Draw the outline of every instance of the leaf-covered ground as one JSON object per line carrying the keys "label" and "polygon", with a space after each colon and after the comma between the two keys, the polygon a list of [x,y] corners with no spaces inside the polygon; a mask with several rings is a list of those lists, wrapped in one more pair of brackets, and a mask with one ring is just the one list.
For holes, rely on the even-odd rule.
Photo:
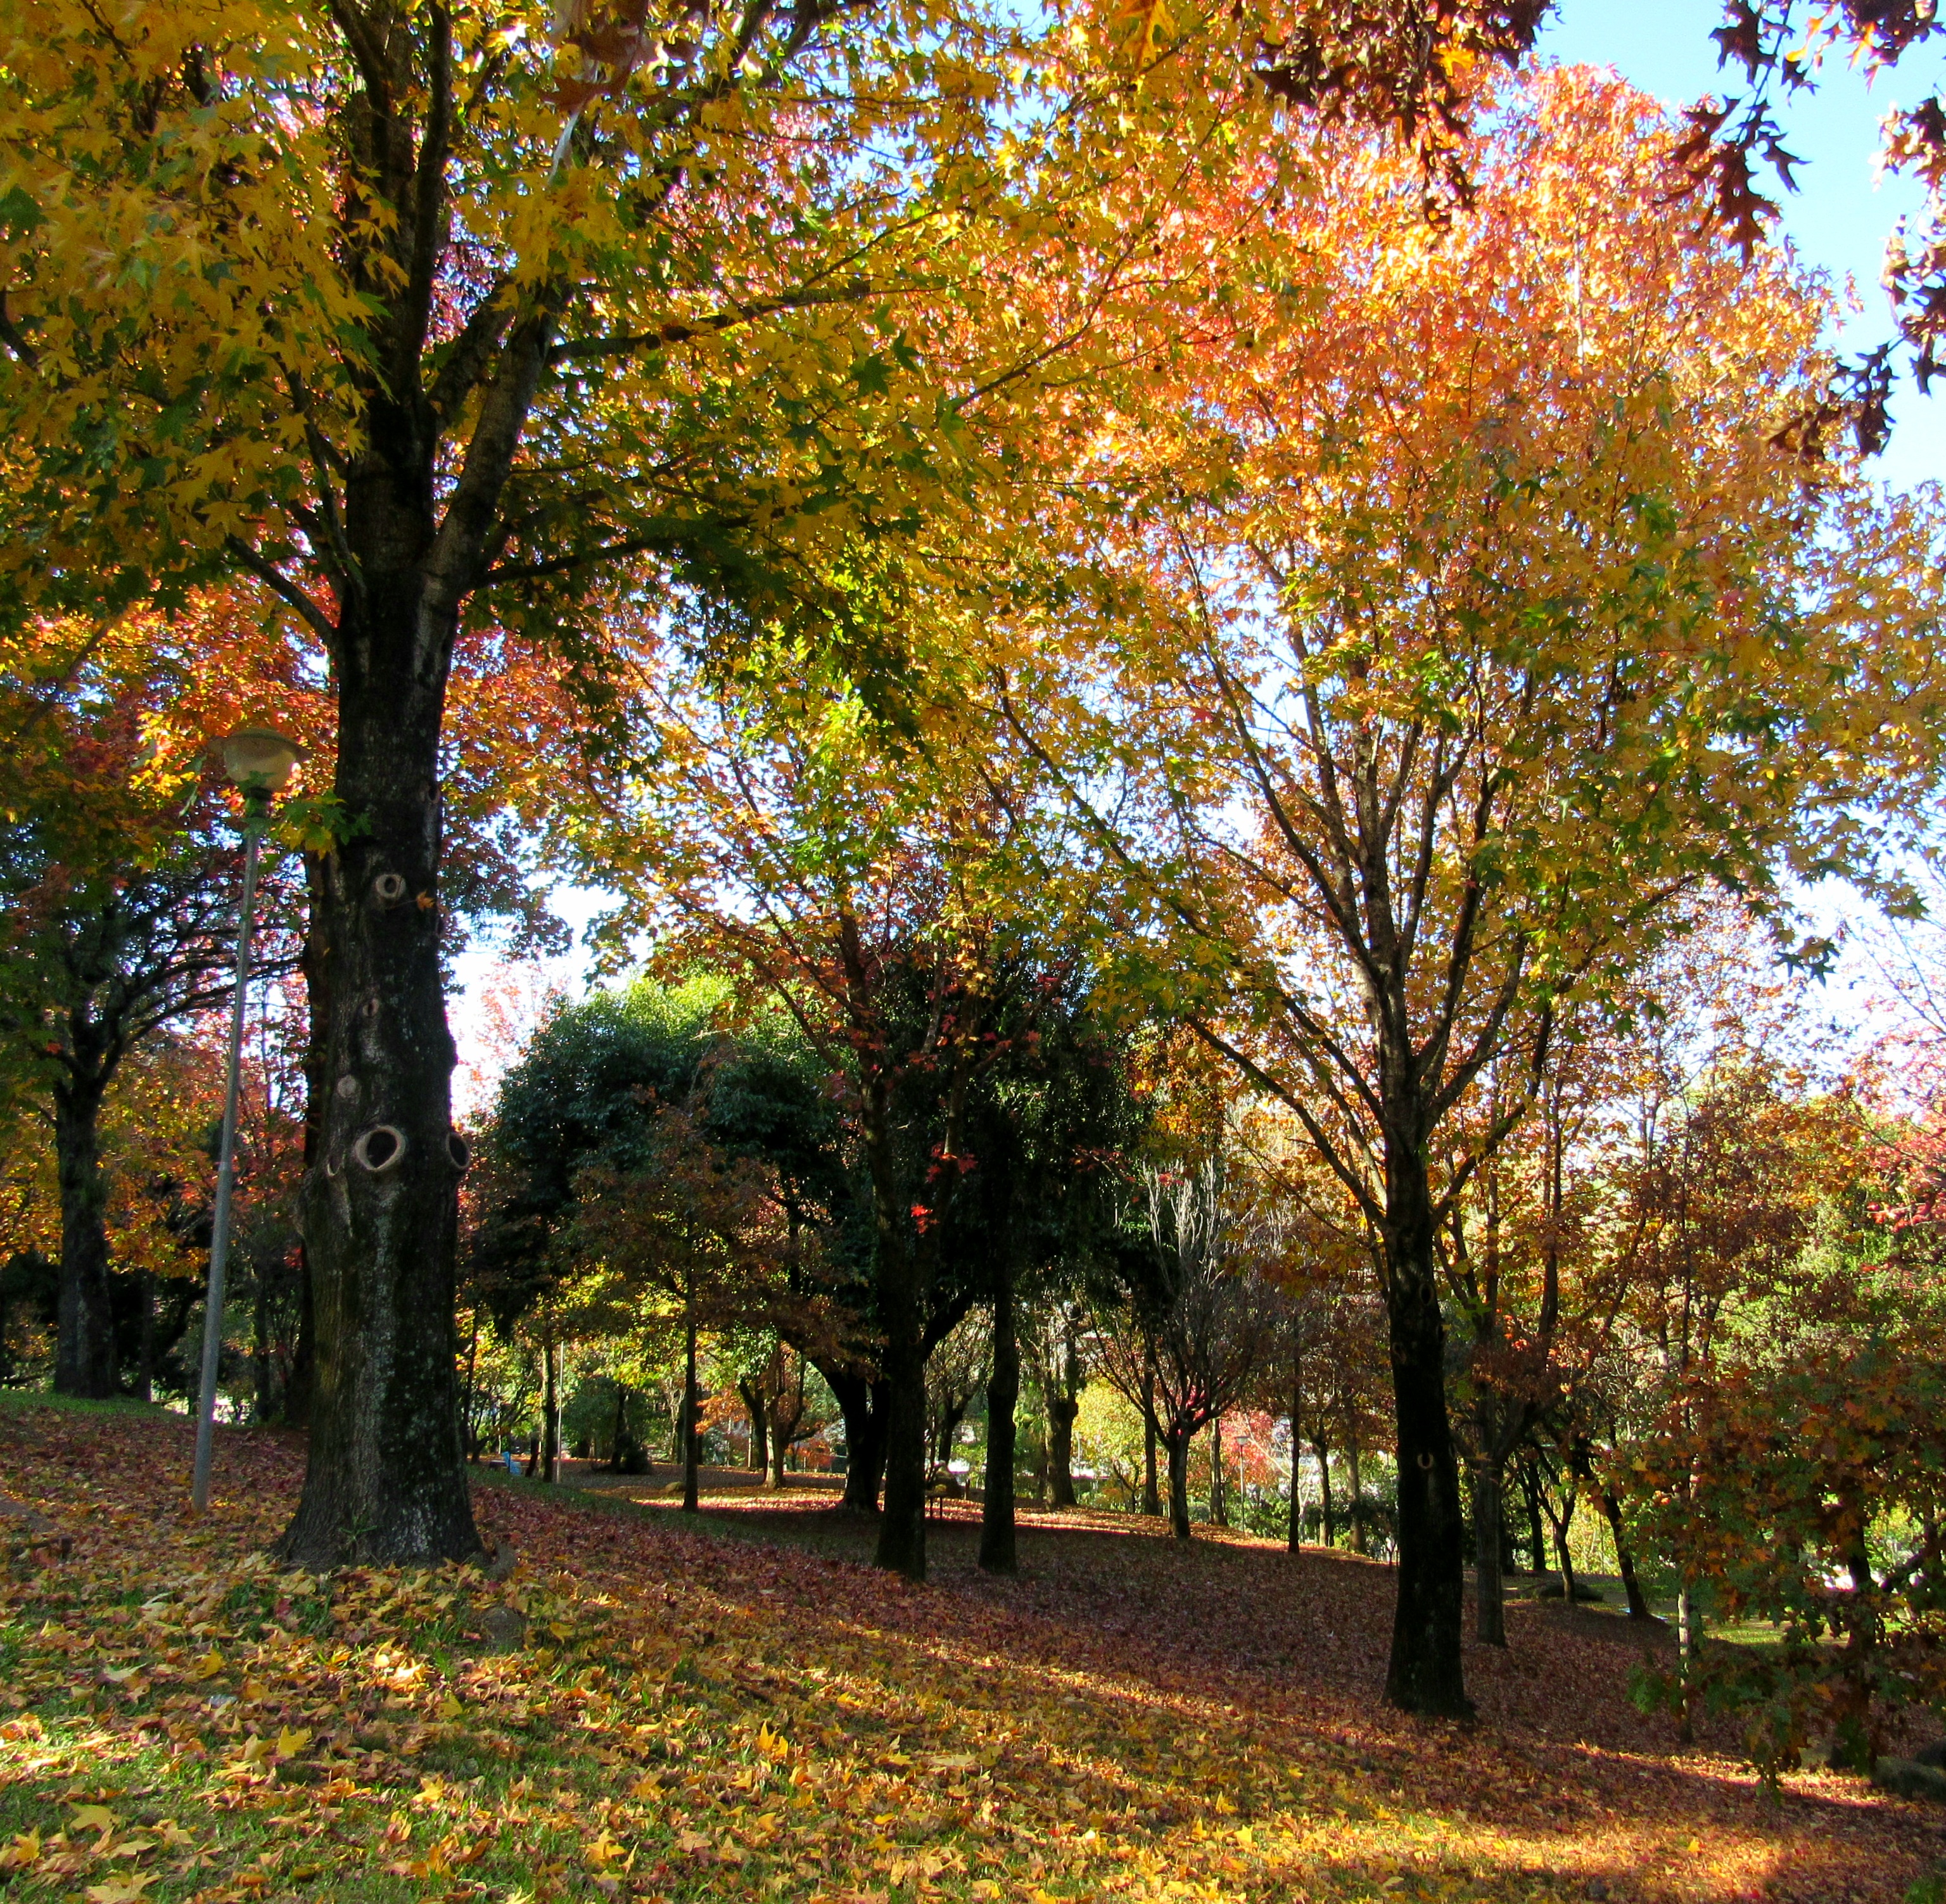
{"label": "leaf-covered ground", "polygon": [[20,1903],[285,1899],[786,1899],[891,1904],[917,1899],[1452,1898],[1898,1899],[1940,1850],[1938,1819],[1838,1777],[1799,1778],[1774,1804],[1727,1757],[1676,1750],[1623,1696],[1635,1647],[1598,1625],[1516,1608],[1509,1655],[1469,1658],[1482,1722],[1473,1730],[1407,1722],[1375,1705],[1391,1594],[1383,1566],[1231,1541],[1175,1545],[1104,1517],[1029,1529],[1019,1583],[987,1582],[971,1567],[970,1526],[935,1527],[935,1580],[913,1588],[838,1556],[856,1538],[810,1503],[744,1511],[736,1528],[497,1484],[479,1490],[482,1523],[520,1556],[504,1582],[472,1572],[286,1575],[260,1554],[294,1500],[301,1450],[270,1434],[220,1439],[215,1508],[200,1525],[184,1511],[189,1433],[172,1417],[0,1408],[0,1492],[68,1536],[70,1551],[0,1510],[10,1566],[0,1603],[0,1881]]}

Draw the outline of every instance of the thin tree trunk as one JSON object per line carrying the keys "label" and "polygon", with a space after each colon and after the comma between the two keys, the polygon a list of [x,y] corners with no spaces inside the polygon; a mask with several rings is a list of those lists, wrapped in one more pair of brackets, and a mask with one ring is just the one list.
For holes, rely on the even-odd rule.
{"label": "thin tree trunk", "polygon": [[1209,1494],[1209,1518],[1212,1525],[1226,1529],[1229,1524],[1222,1461],[1222,1435],[1221,1419],[1218,1418],[1211,1421],[1211,1471]]}
{"label": "thin tree trunk", "polygon": [[251,1262],[254,1289],[252,1307],[252,1355],[255,1390],[254,1416],[257,1426],[267,1425],[274,1418],[274,1384],[270,1364],[267,1297],[261,1265],[252,1258]]}
{"label": "thin tree trunk", "polygon": [[1556,1569],[1561,1588],[1564,1604],[1571,1606],[1574,1603],[1576,1578],[1568,1536],[1577,1504],[1577,1493],[1571,1482],[1567,1485],[1562,1511],[1557,1517],[1550,1504],[1546,1506],[1556,1558]]}
{"label": "thin tree trunk", "polygon": [[1143,1415],[1144,1444],[1142,1513],[1150,1517],[1160,1517],[1162,1511],[1158,1481],[1157,1434],[1155,1418],[1155,1375],[1151,1366],[1145,1377]]}
{"label": "thin tree trunk", "polygon": [[1359,1443],[1354,1430],[1348,1438],[1348,1453],[1351,1496],[1349,1511],[1351,1523],[1351,1544],[1352,1551],[1361,1556],[1367,1552]]}
{"label": "thin tree trunk", "polygon": [[1680,1585],[1677,1606],[1677,1643],[1682,1681],[1679,1699],[1677,1724],[1679,1739],[1685,1744],[1693,1742],[1694,1731],[1689,1701],[1689,1686],[1694,1668],[1698,1637],[1691,1585],[1686,1577]]}
{"label": "thin tree trunk", "polygon": [[1287,1551],[1298,1553],[1302,1546],[1302,1504],[1301,1496],[1301,1470],[1302,1449],[1301,1423],[1302,1396],[1302,1358],[1296,1357],[1293,1363],[1290,1418],[1290,1519],[1287,1535]]}
{"label": "thin tree trunk", "polygon": [[1504,1609],[1504,1585],[1502,1572],[1501,1475],[1490,1456],[1482,1459],[1475,1473],[1474,1492],[1476,1585],[1476,1637],[1480,1643],[1506,1646]]}
{"label": "thin tree trunk", "polygon": [[1336,1545],[1333,1498],[1329,1466],[1329,1444],[1320,1437],[1314,1440],[1313,1446],[1320,1470],[1320,1513],[1322,1544],[1329,1549]]}
{"label": "thin tree trunk", "polygon": [[1188,1492],[1188,1436],[1178,1430],[1166,1437],[1169,1509],[1172,1531],[1175,1538],[1186,1541],[1192,1537]]}
{"label": "thin tree trunk", "polygon": [[560,1449],[559,1345],[551,1333],[543,1338],[543,1383],[542,1442],[540,1468],[541,1478],[548,1484],[558,1484]]}
{"label": "thin tree trunk", "polygon": [[609,1462],[610,1471],[619,1473],[622,1470],[628,1432],[627,1406],[629,1392],[626,1384],[616,1378],[616,1412],[611,1430],[611,1443]]}
{"label": "thin tree trunk", "polygon": [[699,1511],[699,1404],[697,1390],[697,1330],[692,1306],[685,1322],[682,1511],[693,1514]]}
{"label": "thin tree trunk", "polygon": [[987,1386],[988,1434],[978,1564],[984,1571],[1012,1575],[1018,1572],[1015,1489],[1016,1452],[1016,1414],[1020,1379],[1020,1364],[1012,1263],[1003,1252],[995,1272],[991,1373]]}
{"label": "thin tree trunk", "polygon": [[144,1269],[137,1272],[138,1300],[140,1303],[137,1397],[144,1403],[153,1402],[156,1354],[156,1305],[155,1280],[153,1271]]}
{"label": "thin tree trunk", "polygon": [[1617,1499],[1611,1490],[1601,1489],[1598,1495],[1616,1550],[1619,1570],[1626,1595],[1630,1620],[1646,1622],[1654,1617],[1642,1588]]}
{"label": "thin tree trunk", "polygon": [[1531,1461],[1522,1465],[1522,1486],[1528,1521],[1529,1572],[1532,1576],[1541,1576],[1547,1572],[1539,1479],[1534,1464]]}
{"label": "thin tree trunk", "polygon": [[55,1090],[55,1146],[61,1217],[54,1389],[63,1395],[105,1399],[116,1393],[117,1366],[105,1221],[107,1188],[100,1161],[98,1122],[103,1089],[94,1080],[69,1079]]}
{"label": "thin tree trunk", "polygon": [[1048,1398],[1050,1505],[1055,1509],[1072,1508],[1078,1505],[1073,1472],[1073,1429],[1079,1412],[1080,1365],[1073,1325],[1064,1313],[1053,1369],[1054,1383]]}

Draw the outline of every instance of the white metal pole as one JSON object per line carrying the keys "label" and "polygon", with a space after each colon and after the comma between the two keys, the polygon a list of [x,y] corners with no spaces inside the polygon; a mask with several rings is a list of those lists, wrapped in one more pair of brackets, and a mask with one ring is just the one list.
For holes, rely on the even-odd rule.
{"label": "white metal pole", "polygon": [[192,1495],[193,1506],[199,1513],[207,1507],[209,1490],[215,1396],[222,1341],[227,1258],[230,1236],[235,1143],[240,1091],[240,1057],[250,965],[255,893],[261,844],[267,816],[264,802],[246,794],[246,848],[231,1024],[229,1039],[225,1106],[221,1136],[208,1272]]}

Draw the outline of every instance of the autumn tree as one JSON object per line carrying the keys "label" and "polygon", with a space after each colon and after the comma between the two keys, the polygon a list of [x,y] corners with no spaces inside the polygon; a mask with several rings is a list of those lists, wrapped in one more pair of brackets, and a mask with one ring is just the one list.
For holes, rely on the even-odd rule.
{"label": "autumn tree", "polygon": [[[1839,465],[1807,471],[1773,440],[1822,378],[1821,300],[1776,258],[1752,267],[1669,204],[1665,182],[1678,137],[1654,106],[1611,79],[1571,72],[1509,92],[1472,210],[1435,242],[1410,222],[1392,156],[1348,143],[1334,147],[1324,188],[1293,206],[1219,199],[1201,214],[1226,290],[1148,425],[1159,475],[1148,529],[1126,549],[1151,577],[1151,609],[1104,635],[1121,688],[1105,718],[1095,690],[1019,725],[1064,767],[1080,812],[1122,882],[1131,929],[1175,943],[1176,1008],[1298,1120],[1371,1227],[1388,1312],[1401,1474],[1399,1594],[1388,1696],[1416,1711],[1465,1711],[1460,1660],[1463,1517],[1449,1417],[1436,1238],[1453,1202],[1527,1108],[1565,1001],[1599,996],[1682,920],[1677,900],[1713,880],[1774,899],[1784,869],[1870,870],[1932,767],[1904,697],[1931,690],[1926,594],[1939,557],[1917,511],[1879,509]],[[1447,1144],[1456,1112],[1495,1065],[1516,1089],[1456,1153]],[[1330,259],[1314,305],[1287,296],[1283,259]],[[1045,664],[1022,660],[1021,707],[1048,700]]]}
{"label": "autumn tree", "polygon": [[[1536,7],[1417,7],[1347,23],[1324,6],[1271,20],[1099,12],[1026,29],[1012,15],[763,1],[721,13],[575,5],[545,29],[471,8],[346,3],[314,14],[233,8],[214,40],[199,9],[170,5],[115,26],[88,5],[39,0],[12,22],[1,52],[6,378],[0,402],[11,474],[8,589],[47,602],[121,602],[224,566],[256,573],[302,617],[329,660],[339,719],[335,788],[348,820],[314,893],[323,1109],[305,1227],[324,1331],[310,1479],[286,1548],[303,1561],[468,1554],[477,1547],[448,1423],[454,1180],[439,973],[440,772],[448,670],[462,625],[503,605],[570,628],[589,579],[618,560],[748,603],[963,495],[980,424],[1012,427],[1067,337],[1036,329],[995,256],[1018,209],[1044,270],[1095,241],[1123,268],[1143,253],[1093,187],[1139,164],[1154,137],[1198,162],[1273,119],[1272,98],[1400,127],[1442,182],[1472,111],[1466,69],[1531,45]],[[930,337],[920,292],[988,303],[981,361],[922,370]],[[383,1180],[349,1159],[363,1134],[383,1125],[407,1140]],[[842,581],[825,591],[826,640],[840,646],[849,626]]]}
{"label": "autumn tree", "polygon": [[1175,1538],[1191,1538],[1188,1489],[1189,1447],[1194,1436],[1244,1399],[1274,1349],[1278,1314],[1269,1279],[1283,1241],[1274,1218],[1250,1194],[1248,1183],[1219,1159],[1206,1159],[1194,1170],[1169,1173],[1148,1165],[1139,1170],[1124,1222],[1133,1233],[1123,1256],[1122,1300],[1097,1312],[1102,1378],[1153,1419],[1167,1461],[1168,1511]]}
{"label": "autumn tree", "polygon": [[[196,754],[172,753],[159,731],[168,677],[137,674],[126,628],[85,634],[66,623],[33,628],[8,647],[0,688],[0,724],[8,735],[4,794],[8,822],[0,849],[0,883],[7,922],[0,947],[0,1015],[11,1092],[32,1101],[51,1128],[60,1202],[57,1390],[91,1398],[115,1393],[119,1376],[100,1128],[107,1097],[130,1053],[213,1011],[231,995],[240,860],[230,806]],[[297,893],[273,872],[261,885],[259,973],[272,979],[295,965]]]}

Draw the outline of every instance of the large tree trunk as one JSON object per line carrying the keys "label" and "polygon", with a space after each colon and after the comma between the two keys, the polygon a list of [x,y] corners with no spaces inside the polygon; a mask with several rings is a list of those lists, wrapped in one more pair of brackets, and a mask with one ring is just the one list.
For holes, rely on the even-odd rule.
{"label": "large tree trunk", "polygon": [[115,1313],[108,1281],[108,1187],[101,1174],[101,1085],[94,1079],[63,1080],[54,1092],[54,1168],[60,1183],[61,1241],[54,1355],[54,1393],[100,1401],[116,1393]]}
{"label": "large tree trunk", "polygon": [[1073,1426],[1078,1413],[1078,1402],[1058,1393],[1048,1399],[1049,1439],[1049,1504],[1055,1509],[1075,1507],[1078,1504],[1073,1474]]}
{"label": "large tree trunk", "polygon": [[1482,1458],[1475,1474],[1474,1492],[1476,1584],[1476,1638],[1481,1643],[1506,1646],[1503,1566],[1502,1484],[1499,1468],[1489,1456]]}
{"label": "large tree trunk", "polygon": [[868,1512],[877,1512],[879,1488],[884,1470],[884,1397],[880,1386],[851,1371],[826,1368],[823,1371],[840,1407],[845,1427],[847,1464],[843,1504],[848,1507]]}
{"label": "large tree trunk", "polygon": [[747,1381],[739,1384],[739,1394],[743,1401],[749,1421],[749,1467],[761,1478],[768,1479],[771,1459],[770,1415],[759,1378],[759,1381]]}
{"label": "large tree trunk", "polygon": [[1016,1428],[1015,1415],[1020,1382],[1020,1365],[1012,1263],[1003,1258],[996,1270],[991,1372],[987,1387],[988,1423],[987,1455],[978,1565],[987,1572],[1012,1575],[1018,1571],[1015,1489]]}
{"label": "large tree trunk", "polygon": [[1169,1507],[1172,1533],[1176,1539],[1187,1541],[1192,1538],[1187,1486],[1190,1436],[1178,1429],[1164,1436],[1167,1458]]}
{"label": "large tree trunk", "polygon": [[344,605],[334,660],[339,690],[336,795],[354,824],[324,863],[314,914],[314,955],[324,974],[323,1097],[317,1160],[305,1177],[302,1220],[317,1322],[309,1455],[303,1498],[278,1548],[284,1560],[321,1569],[351,1563],[472,1559],[480,1553],[459,1441],[454,1307],[457,1193],[465,1156],[451,1128],[449,1080],[456,1054],[444,1014],[440,955],[440,748],[443,696],[458,609],[435,609],[420,562],[432,538],[430,461],[422,489],[397,466],[351,486],[347,505],[354,545],[365,554],[362,591]]}
{"label": "large tree trunk", "polygon": [[883,1508],[875,1558],[877,1565],[916,1581],[925,1579],[926,1569],[925,1511],[926,1502],[925,1359],[916,1291],[888,1306],[883,1365],[885,1395],[885,1483]]}
{"label": "large tree trunk", "polygon": [[1405,1711],[1436,1716],[1469,1717],[1472,1710],[1463,1682],[1463,1525],[1456,1462],[1447,1409],[1444,1332],[1438,1301],[1429,1186],[1416,1134],[1389,1133],[1386,1157],[1389,1342],[1397,1421],[1398,1466],[1398,1600],[1385,1695],[1390,1703]]}

